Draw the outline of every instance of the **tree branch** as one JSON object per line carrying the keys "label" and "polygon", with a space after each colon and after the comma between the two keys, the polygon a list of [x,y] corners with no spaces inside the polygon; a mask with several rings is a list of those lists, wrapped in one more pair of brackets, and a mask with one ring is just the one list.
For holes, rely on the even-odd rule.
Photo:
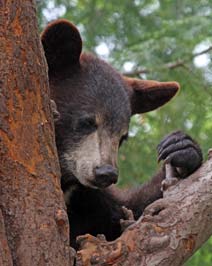
{"label": "tree branch", "polygon": [[[212,158],[210,158],[201,168],[188,178],[179,182],[178,184],[167,189],[164,193],[164,198],[157,201],[146,208],[143,215],[136,223],[131,226],[116,240],[112,242],[108,242],[101,237],[96,238],[88,235],[80,237],[79,242],[81,246],[81,250],[77,254],[77,266],[92,265],[99,265],[148,266],[181,266],[212,234],[212,229],[211,225],[212,215]],[[210,151],[210,157],[212,156]]]}
{"label": "tree branch", "polygon": [[176,60],[178,61],[168,63],[161,66],[159,67],[161,68],[152,69],[148,69],[146,68],[134,70],[130,72],[127,72],[123,73],[124,75],[129,76],[137,76],[141,74],[147,74],[153,72],[153,70],[160,69],[160,70],[167,69],[175,69],[175,68],[184,66],[187,63],[192,60],[196,57],[207,53],[211,51],[212,50],[212,46],[209,46],[208,48],[200,52],[196,53],[195,53],[191,55],[187,58],[183,60]]}

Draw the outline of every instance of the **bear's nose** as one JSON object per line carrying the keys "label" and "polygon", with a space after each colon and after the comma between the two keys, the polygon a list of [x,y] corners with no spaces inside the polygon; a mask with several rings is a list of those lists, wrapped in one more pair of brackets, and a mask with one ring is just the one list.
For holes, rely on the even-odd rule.
{"label": "bear's nose", "polygon": [[118,169],[117,169],[110,165],[102,165],[104,166],[96,167],[95,170],[95,182],[96,186],[101,187],[106,187],[112,184],[117,182],[118,176]]}

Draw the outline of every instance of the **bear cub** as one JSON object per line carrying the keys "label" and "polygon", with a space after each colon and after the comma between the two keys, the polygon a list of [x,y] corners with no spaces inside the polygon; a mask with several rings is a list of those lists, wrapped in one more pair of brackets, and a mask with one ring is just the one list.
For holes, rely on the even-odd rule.
{"label": "bear cub", "polygon": [[[130,119],[133,115],[147,112],[155,109],[166,103],[175,95],[179,88],[178,82],[162,82],[129,78],[122,75],[105,62],[93,55],[82,52],[82,41],[78,30],[73,24],[65,20],[57,20],[47,26],[42,34],[41,38],[48,66],[50,90],[55,121],[55,128],[56,142],[62,175],[61,184],[64,195],[70,222],[70,245],[77,249],[76,237],[88,233],[93,235],[104,234],[107,240],[115,240],[121,233],[120,219],[124,219],[122,205],[133,211],[136,220],[140,217],[145,207],[162,196],[161,183],[165,178],[165,172],[163,168],[145,184],[131,189],[121,190],[114,185],[118,178],[118,168],[117,163],[118,149],[127,138]],[[180,131],[176,131],[164,138],[158,146],[158,153],[159,159],[168,162],[174,167],[180,178],[185,178],[193,172],[201,165],[202,159],[201,150],[196,142],[189,136]]]}

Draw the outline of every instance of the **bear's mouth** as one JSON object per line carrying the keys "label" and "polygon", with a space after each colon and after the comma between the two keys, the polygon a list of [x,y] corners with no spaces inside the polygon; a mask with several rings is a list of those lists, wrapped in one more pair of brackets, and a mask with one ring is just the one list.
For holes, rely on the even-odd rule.
{"label": "bear's mouth", "polygon": [[106,178],[102,177],[101,180],[94,180],[90,181],[91,185],[97,188],[105,188],[115,183],[110,181],[112,180],[109,180],[107,176],[104,177]]}

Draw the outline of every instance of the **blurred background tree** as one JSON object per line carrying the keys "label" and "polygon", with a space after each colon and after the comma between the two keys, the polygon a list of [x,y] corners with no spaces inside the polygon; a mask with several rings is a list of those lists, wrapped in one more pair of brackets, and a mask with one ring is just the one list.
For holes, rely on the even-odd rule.
{"label": "blurred background tree", "polygon": [[[50,21],[60,17],[66,18],[76,24],[80,31],[84,41],[84,50],[93,52],[107,61],[120,71],[125,74],[144,79],[154,79],[162,81],[175,80],[181,84],[181,91],[170,104],[150,113],[133,117],[130,128],[129,141],[121,147],[119,159],[120,173],[120,186],[130,186],[143,182],[156,172],[157,168],[156,147],[163,136],[177,129],[181,129],[195,138],[202,147],[206,158],[208,148],[212,147],[212,89],[212,0],[127,0],[118,1],[114,0],[109,1],[97,0],[37,0],[39,25],[41,30]],[[187,262],[187,266],[212,265],[212,238]]]}

